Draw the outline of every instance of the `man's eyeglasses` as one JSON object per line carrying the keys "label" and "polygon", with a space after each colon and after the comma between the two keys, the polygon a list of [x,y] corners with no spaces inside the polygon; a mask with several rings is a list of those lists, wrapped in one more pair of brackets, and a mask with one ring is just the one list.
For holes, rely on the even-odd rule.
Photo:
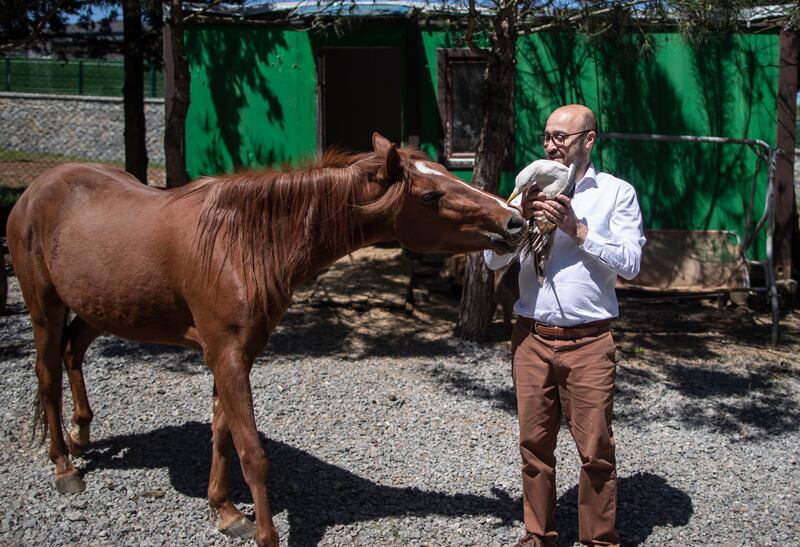
{"label": "man's eyeglasses", "polygon": [[593,130],[589,129],[578,132],[566,134],[564,133],[558,133],[550,134],[546,133],[542,135],[539,135],[539,138],[544,145],[547,145],[548,142],[552,140],[556,146],[560,146],[564,144],[567,137],[583,134]]}

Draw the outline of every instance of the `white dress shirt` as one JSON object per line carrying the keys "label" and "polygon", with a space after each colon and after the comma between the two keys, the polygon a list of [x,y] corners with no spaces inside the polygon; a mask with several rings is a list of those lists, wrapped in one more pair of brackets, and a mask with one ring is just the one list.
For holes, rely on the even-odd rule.
{"label": "white dress shirt", "polygon": [[[618,305],[615,292],[616,275],[631,280],[639,273],[642,247],[645,243],[641,213],[634,188],[628,183],[607,173],[597,173],[591,165],[585,175],[576,185],[572,206],[579,221],[587,226],[588,232],[583,245],[579,246],[560,229],[556,229],[550,257],[545,266],[543,286],[539,285],[530,256],[525,254],[520,257],[521,265],[519,277],[520,296],[514,307],[516,314],[550,325],[571,326],[618,316]],[[513,254],[501,254],[488,250],[483,253],[488,267],[494,271],[512,262]],[[521,194],[511,203],[519,206],[522,198]]]}

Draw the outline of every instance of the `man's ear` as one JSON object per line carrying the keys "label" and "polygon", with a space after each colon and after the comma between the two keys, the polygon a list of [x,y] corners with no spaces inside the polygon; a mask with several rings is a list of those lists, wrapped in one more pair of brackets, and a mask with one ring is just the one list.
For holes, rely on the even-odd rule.
{"label": "man's ear", "polygon": [[386,151],[386,155],[384,164],[379,174],[379,179],[385,184],[391,184],[401,179],[403,175],[403,169],[400,155],[396,147],[393,143],[390,143],[378,135],[382,139],[388,143],[388,148]]}
{"label": "man's ear", "polygon": [[372,142],[374,151],[380,153],[384,153],[392,144],[389,140],[384,137],[377,132],[374,132],[372,136]]}

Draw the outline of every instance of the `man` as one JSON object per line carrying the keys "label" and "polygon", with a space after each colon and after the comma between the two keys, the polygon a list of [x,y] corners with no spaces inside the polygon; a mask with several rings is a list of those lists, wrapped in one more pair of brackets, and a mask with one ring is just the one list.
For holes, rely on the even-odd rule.
{"label": "man", "polygon": [[[520,207],[526,219],[541,215],[557,226],[541,287],[535,275],[531,257],[522,254],[519,278],[520,296],[514,307],[518,317],[512,336],[512,373],[518,406],[522,463],[524,520],[526,532],[515,547],[537,547],[555,544],[558,535],[556,527],[555,447],[562,413],[572,434],[582,462],[578,493],[579,540],[586,545],[618,545],[616,526],[616,469],[614,440],[611,425],[615,375],[615,346],[610,330],[611,319],[619,315],[614,286],[617,274],[629,280],[638,275],[644,238],[640,211],[634,188],[625,181],[595,170],[590,158],[597,136],[596,116],[583,105],[569,105],[556,109],[549,117],[542,137],[547,159],[576,166],[576,185],[573,199],[560,195],[549,201],[543,193],[527,192],[511,203]],[[485,259],[490,269],[499,269],[510,262],[513,256],[485,251]]]}

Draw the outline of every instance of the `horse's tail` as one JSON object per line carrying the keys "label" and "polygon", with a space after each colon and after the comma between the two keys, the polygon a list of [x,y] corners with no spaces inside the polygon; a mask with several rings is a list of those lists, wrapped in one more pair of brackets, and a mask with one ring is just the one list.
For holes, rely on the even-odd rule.
{"label": "horse's tail", "polygon": [[[41,445],[46,441],[48,429],[47,424],[47,418],[41,394],[38,389],[34,398],[34,406],[31,443],[33,444],[37,442],[37,431],[41,425],[41,432],[38,438],[38,444]],[[64,350],[67,340],[67,325],[69,317],[69,309],[66,309],[64,316],[62,327],[61,356],[62,364],[64,364]],[[63,413],[61,413],[61,422],[62,432],[67,433],[66,425],[64,422]]]}

